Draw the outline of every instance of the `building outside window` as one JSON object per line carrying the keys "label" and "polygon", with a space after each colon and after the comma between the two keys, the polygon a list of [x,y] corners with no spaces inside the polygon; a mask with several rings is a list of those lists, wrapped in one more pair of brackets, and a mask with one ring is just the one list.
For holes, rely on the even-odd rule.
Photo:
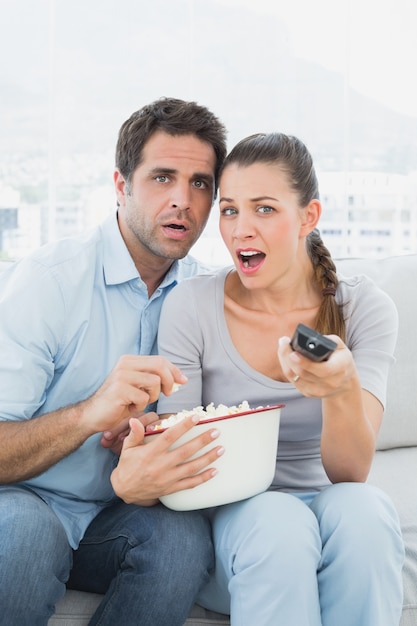
{"label": "building outside window", "polygon": [[[271,0],[154,0],[150,3],[133,0],[0,0],[2,20],[0,90],[0,259],[16,259],[48,241],[87,230],[116,208],[112,180],[115,145],[120,124],[142,105],[163,95],[195,100],[210,107],[229,127],[229,148],[245,135],[261,131],[281,131],[299,136],[309,146],[316,164],[323,206],[321,225],[322,236],[334,256],[380,256],[417,252],[417,94],[412,79],[417,49],[414,27],[414,5],[408,0],[295,0],[291,3]],[[230,261],[218,234],[216,205],[204,234],[192,251],[203,260],[220,265]]]}

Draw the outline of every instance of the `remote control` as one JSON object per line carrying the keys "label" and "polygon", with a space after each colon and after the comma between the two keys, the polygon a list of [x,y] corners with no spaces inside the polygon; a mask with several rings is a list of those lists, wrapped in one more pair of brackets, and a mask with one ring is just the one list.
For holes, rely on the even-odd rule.
{"label": "remote control", "polygon": [[303,324],[298,324],[290,344],[293,350],[298,352],[314,361],[323,361],[328,359],[337,346],[335,342],[316,331]]}

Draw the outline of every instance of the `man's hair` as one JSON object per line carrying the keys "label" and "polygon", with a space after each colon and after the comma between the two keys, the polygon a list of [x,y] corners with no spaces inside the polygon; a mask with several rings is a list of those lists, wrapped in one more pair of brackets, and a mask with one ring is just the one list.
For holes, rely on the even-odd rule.
{"label": "man's hair", "polygon": [[129,119],[125,121],[120,130],[116,150],[116,166],[123,176],[127,183],[130,183],[134,171],[142,161],[144,147],[151,136],[159,130],[173,136],[192,134],[213,147],[216,156],[215,175],[215,190],[217,190],[219,173],[226,155],[226,129],[222,122],[210,111],[206,107],[199,105],[195,102],[189,102],[173,98],[163,97],[143,107],[131,115]]}

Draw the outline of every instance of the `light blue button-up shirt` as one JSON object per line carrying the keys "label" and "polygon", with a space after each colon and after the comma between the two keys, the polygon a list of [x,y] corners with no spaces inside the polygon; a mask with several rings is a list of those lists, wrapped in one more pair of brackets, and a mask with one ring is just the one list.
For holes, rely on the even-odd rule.
{"label": "light blue button-up shirt", "polygon": [[[173,264],[160,286],[149,299],[146,285],[140,277],[121,236],[114,213],[98,227],[85,235],[48,244],[0,274],[0,419],[14,421],[30,419],[88,398],[99,388],[122,354],[155,354],[160,309],[165,296],[178,281],[202,271],[200,264],[190,256]],[[109,478],[117,460],[114,454],[100,445],[100,434],[91,437],[76,451],[39,476],[20,484],[35,491],[50,505],[62,522],[72,546],[76,548],[91,520],[115,497]]]}

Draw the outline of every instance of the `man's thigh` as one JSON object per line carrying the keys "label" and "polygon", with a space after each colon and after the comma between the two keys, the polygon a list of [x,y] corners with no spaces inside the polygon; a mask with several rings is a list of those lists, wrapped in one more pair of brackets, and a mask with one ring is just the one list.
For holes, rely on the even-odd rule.
{"label": "man's thigh", "polygon": [[104,509],[90,524],[79,547],[73,554],[73,566],[68,587],[104,594],[121,569],[131,568],[139,573],[147,574],[150,579],[154,576],[161,578],[171,575],[172,571],[192,573],[194,565],[200,560],[199,567],[212,567],[214,562],[210,525],[206,517],[200,512],[181,512],[173,511],[160,504],[150,507],[143,507],[118,501],[117,503]]}

